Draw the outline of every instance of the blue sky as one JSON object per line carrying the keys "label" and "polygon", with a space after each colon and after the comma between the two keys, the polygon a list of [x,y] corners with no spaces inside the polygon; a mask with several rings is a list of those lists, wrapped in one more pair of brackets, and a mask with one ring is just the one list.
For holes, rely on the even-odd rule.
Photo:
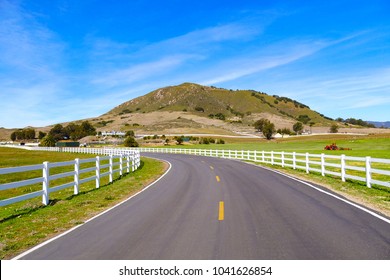
{"label": "blue sky", "polygon": [[365,120],[390,121],[390,1],[332,1],[244,1],[193,1],[181,0],[149,1],[38,0],[30,1],[0,0],[0,127],[8,128],[46,125],[98,116],[124,102],[161,87],[189,82],[232,89],[252,89],[297,100],[328,117],[359,118]]}

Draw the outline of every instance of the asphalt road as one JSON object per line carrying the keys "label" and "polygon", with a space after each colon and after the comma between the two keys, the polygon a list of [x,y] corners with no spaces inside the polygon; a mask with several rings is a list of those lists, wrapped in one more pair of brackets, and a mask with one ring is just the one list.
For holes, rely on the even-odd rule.
{"label": "asphalt road", "polygon": [[390,223],[299,182],[271,171],[237,161],[184,155],[148,154],[150,156],[167,160],[173,165],[168,174],[151,187],[123,204],[81,226],[67,234],[25,255],[21,259],[140,259],[220,259],[297,259],[301,260],[318,259],[390,259]]}

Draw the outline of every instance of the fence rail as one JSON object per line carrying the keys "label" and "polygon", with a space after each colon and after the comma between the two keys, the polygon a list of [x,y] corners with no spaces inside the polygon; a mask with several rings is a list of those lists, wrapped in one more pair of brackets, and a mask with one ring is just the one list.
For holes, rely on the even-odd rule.
{"label": "fence rail", "polygon": [[349,179],[365,182],[367,187],[371,188],[372,184],[388,187],[390,187],[390,159],[383,159],[367,157],[354,157],[342,155],[338,156],[334,155],[287,152],[262,151],[250,150],[229,150],[195,149],[156,148],[137,148],[141,152],[167,153],[196,155],[234,159],[263,163],[296,169],[301,169],[306,171],[306,173],[315,172],[319,173],[323,176],[330,175],[340,177],[343,182]]}
{"label": "fence rail", "polygon": [[[73,187],[75,196],[79,193],[80,185],[95,180],[96,188],[100,188],[100,182],[101,178],[108,176],[109,182],[113,182],[114,176],[118,172],[120,176],[126,173],[135,171],[140,165],[140,153],[138,150],[122,149],[101,149],[79,148],[52,148],[38,147],[36,148],[28,148],[26,149],[36,150],[96,154],[104,156],[86,159],[76,159],[71,161],[50,163],[46,161],[41,164],[26,166],[6,168],[0,168],[0,175],[4,175],[16,173],[36,171],[42,170],[42,176],[37,177],[24,180],[0,184],[0,191],[19,188],[36,184],[42,184],[42,190],[32,192],[22,195],[0,200],[0,206],[4,206],[37,197],[42,195],[42,202],[45,206],[49,203],[50,193],[67,188]],[[52,186],[52,182],[59,179],[69,178],[73,178],[69,182],[62,184]],[[52,175],[53,170],[60,167],[73,169],[71,171],[61,172]],[[80,174],[94,173],[95,175],[80,179]],[[89,164],[94,166],[90,167],[84,167]]]}

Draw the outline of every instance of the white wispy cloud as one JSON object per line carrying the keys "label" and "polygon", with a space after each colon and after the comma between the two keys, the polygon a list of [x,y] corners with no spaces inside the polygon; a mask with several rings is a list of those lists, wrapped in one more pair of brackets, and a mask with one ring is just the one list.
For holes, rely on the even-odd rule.
{"label": "white wispy cloud", "polygon": [[319,40],[308,41],[306,40],[292,40],[286,41],[284,40],[265,47],[253,50],[237,57],[227,58],[216,65],[205,74],[210,78],[200,80],[199,83],[209,85],[222,83],[234,80],[266,70],[288,64],[311,55],[330,45],[332,43]]}
{"label": "white wispy cloud", "polygon": [[212,54],[215,48],[219,48],[220,45],[228,42],[245,40],[257,35],[262,32],[261,27],[250,26],[240,23],[232,23],[223,25],[211,27],[193,31],[182,35],[157,42],[133,44],[123,44],[102,38],[93,39],[90,35],[87,40],[91,47],[90,58],[94,67],[99,70],[92,74],[100,78],[91,78],[91,83],[97,83],[111,87],[117,85],[125,85],[177,69],[184,66],[187,62],[202,61],[207,60]]}
{"label": "white wispy cloud", "polygon": [[163,57],[160,59],[153,61],[135,64],[136,65],[129,65],[129,67],[121,69],[115,69],[104,75],[96,75],[100,77],[92,78],[91,83],[103,85],[107,87],[122,86],[128,85],[133,83],[139,81],[158,75],[167,71],[171,71],[184,63],[188,60],[195,57],[190,55],[173,55],[171,56]]}
{"label": "white wispy cloud", "polygon": [[54,68],[60,66],[61,62],[61,54],[63,50],[63,46],[53,32],[37,23],[32,16],[22,10],[19,6],[4,0],[0,2],[0,60],[4,66],[13,67],[14,73],[17,71],[31,77],[39,77],[39,75],[45,76],[50,75]]}
{"label": "white wispy cloud", "polygon": [[17,3],[1,0],[0,6],[0,96],[3,108],[0,112],[0,119],[7,121],[15,126],[22,126],[27,123],[36,124],[43,122],[47,123],[46,109],[55,106],[56,96],[60,97],[63,92],[61,89],[65,83],[64,73],[61,73],[64,45],[56,36],[53,32],[38,23],[34,17],[22,9]]}

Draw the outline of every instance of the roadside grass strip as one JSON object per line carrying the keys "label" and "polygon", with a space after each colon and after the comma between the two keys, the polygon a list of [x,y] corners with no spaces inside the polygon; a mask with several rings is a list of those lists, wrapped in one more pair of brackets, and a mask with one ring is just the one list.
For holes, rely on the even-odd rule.
{"label": "roadside grass strip", "polygon": [[[0,212],[0,259],[9,259],[24,251],[73,227],[82,224],[92,217],[117,204],[138,192],[161,176],[166,169],[167,164],[150,158],[142,158],[140,168],[135,171],[116,177],[112,183],[108,183],[108,177],[101,182],[101,187],[97,189],[94,182],[90,182],[83,184],[78,195],[74,195],[73,188],[69,188],[57,191],[50,197],[49,205],[44,206],[40,197],[1,207]],[[37,158],[38,162],[44,160],[50,159],[60,160],[75,158],[75,154],[59,153],[54,153],[55,155],[50,155],[50,153],[42,153]],[[33,191],[36,188],[41,188],[41,186],[31,186],[24,188],[19,188],[16,192],[21,193]],[[14,196],[14,193],[7,193],[8,189],[1,194],[2,197]],[[58,167],[57,172],[68,172],[68,168]],[[88,171],[79,178],[83,178],[89,176]],[[1,181],[10,180],[10,178],[3,179],[0,175]],[[28,174],[22,175],[28,177],[34,175]],[[59,179],[59,184],[66,182]],[[77,158],[83,155],[77,154]],[[86,157],[91,157],[91,155],[84,155]],[[86,164],[87,169],[90,165]],[[59,159],[57,155],[61,155]]]}

